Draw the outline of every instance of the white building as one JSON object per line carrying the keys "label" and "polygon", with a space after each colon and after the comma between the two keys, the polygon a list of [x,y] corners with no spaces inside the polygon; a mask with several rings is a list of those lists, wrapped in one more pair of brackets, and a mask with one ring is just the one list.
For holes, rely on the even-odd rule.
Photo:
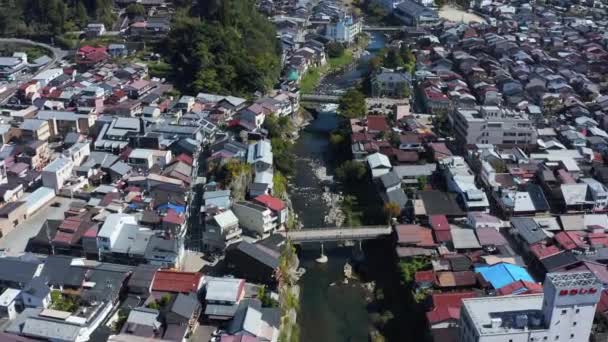
{"label": "white building", "polygon": [[537,141],[537,131],[532,121],[527,114],[495,106],[484,106],[474,109],[457,109],[451,112],[449,118],[451,123],[454,128],[455,136],[458,142],[463,145],[487,144],[516,146],[514,145],[535,145]]}
{"label": "white building", "polygon": [[460,328],[458,342],[496,342],[589,341],[596,305],[599,301],[603,286],[591,272],[562,272],[548,274],[545,280],[543,294],[472,298],[463,300],[463,304],[460,315]]}
{"label": "white building", "polygon": [[43,186],[54,189],[56,192],[61,189],[66,181],[71,177],[72,171],[74,167],[74,163],[68,158],[61,157],[56,159],[44,168],[42,172],[42,180]]}
{"label": "white building", "polygon": [[35,80],[39,82],[42,87],[49,85],[47,84],[63,74],[64,73],[62,68],[53,68],[41,72],[32,78]]}
{"label": "white building", "polygon": [[214,216],[206,222],[205,231],[203,234],[203,243],[204,249],[209,251],[218,250],[222,251],[229,246],[238,242],[242,241],[242,236],[241,238],[242,231],[239,226],[239,220],[232,210],[228,210]]}
{"label": "white building", "polygon": [[362,32],[363,25],[361,20],[355,18],[351,15],[346,15],[333,20],[325,26],[325,36],[329,39],[335,41],[349,44],[354,42],[356,35]]}
{"label": "white building", "polygon": [[63,152],[63,155],[68,158],[73,162],[75,166],[80,166],[83,162],[90,154],[90,145],[88,141],[77,143],[72,146]]}
{"label": "white building", "polygon": [[600,210],[605,209],[608,205],[608,190],[605,185],[598,181],[593,178],[582,178],[581,181],[588,185],[588,189],[595,204],[595,209]]}
{"label": "white building", "polygon": [[97,243],[98,249],[102,250],[109,251],[114,247],[119,239],[122,230],[125,225],[130,225],[137,226],[137,221],[135,217],[131,215],[123,214],[111,214],[107,216],[107,217],[97,236]]}
{"label": "white building", "polygon": [[489,202],[486,194],[483,190],[479,189],[475,183],[475,175],[471,170],[463,158],[459,156],[453,156],[455,157],[446,158],[440,161],[440,167],[445,178],[449,191],[456,192],[459,196],[467,211],[487,211],[489,208]]}
{"label": "white building", "polygon": [[0,296],[0,317],[4,317],[12,320],[16,318],[17,314],[16,305],[21,293],[20,289],[7,288]]}
{"label": "white building", "polygon": [[249,202],[241,201],[233,204],[232,210],[238,219],[241,227],[259,236],[265,237],[270,235],[276,228],[278,224],[278,218],[271,210],[263,206]]}

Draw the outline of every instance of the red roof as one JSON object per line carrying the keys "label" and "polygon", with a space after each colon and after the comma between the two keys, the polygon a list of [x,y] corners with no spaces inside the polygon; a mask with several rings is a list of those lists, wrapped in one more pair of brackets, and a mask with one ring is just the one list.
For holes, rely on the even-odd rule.
{"label": "red roof", "polygon": [[191,166],[193,165],[193,158],[190,156],[184,153],[182,153],[176,157],[176,159],[185,163]]}
{"label": "red roof", "polygon": [[436,231],[450,231],[450,225],[449,225],[447,217],[444,215],[431,215],[429,218],[430,224],[433,230]]}
{"label": "red roof", "polygon": [[597,312],[604,313],[608,311],[608,290],[604,290],[601,294],[600,300],[597,305],[596,310]]}
{"label": "red roof", "polygon": [[367,118],[367,122],[368,132],[369,130],[376,131],[388,131],[390,128],[386,120],[386,117],[378,115],[369,115]]}
{"label": "red roof", "polygon": [[555,239],[564,249],[569,250],[576,249],[574,248],[584,247],[586,244],[581,240],[582,238],[578,233],[574,232],[560,232],[554,236]]}
{"label": "red roof", "polygon": [[396,226],[396,230],[398,238],[398,244],[411,245],[422,247],[434,247],[435,245],[431,229],[426,228],[418,225],[412,224],[402,224]]}
{"label": "red roof", "polygon": [[425,282],[433,282],[435,278],[435,276],[434,271],[430,270],[426,271],[421,271],[415,272],[415,281],[416,283]]}
{"label": "red roof", "polygon": [[175,210],[171,209],[169,209],[166,214],[162,219],[163,222],[179,225],[183,224],[185,222],[185,218],[183,215],[179,215]]}
{"label": "red roof", "polygon": [[542,293],[543,289],[542,285],[533,282],[518,280],[502,287],[497,290],[498,295],[525,294]]}
{"label": "red roof", "polygon": [[541,260],[547,257],[560,253],[561,251],[558,247],[554,245],[546,246],[541,243],[536,243],[538,244],[534,244],[529,247],[532,253],[540,260]]}
{"label": "red roof", "polygon": [[152,285],[152,291],[172,292],[187,293],[193,293],[198,290],[202,274],[197,272],[183,272],[167,270],[158,270],[155,275]]}
{"label": "red roof", "polygon": [[259,203],[265,206],[273,211],[278,212],[284,209],[285,205],[283,201],[275,197],[266,194],[256,197],[254,200]]}
{"label": "red roof", "polygon": [[429,323],[433,324],[445,321],[450,319],[459,320],[460,307],[461,309],[463,299],[478,297],[475,292],[470,291],[468,292],[436,293],[432,295],[433,306],[434,306],[432,311],[426,313]]}
{"label": "red roof", "polygon": [[451,233],[448,229],[448,231],[433,231],[436,241],[441,242],[447,242],[452,241],[452,238]]}

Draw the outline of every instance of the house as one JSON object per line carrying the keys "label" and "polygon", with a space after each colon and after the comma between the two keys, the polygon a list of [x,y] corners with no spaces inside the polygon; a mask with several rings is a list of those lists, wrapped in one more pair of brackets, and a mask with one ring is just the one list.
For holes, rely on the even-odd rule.
{"label": "house", "polygon": [[491,284],[493,288],[497,290],[514,282],[518,281],[535,282],[524,267],[519,266],[506,263],[500,263],[493,265],[480,265],[475,267],[475,272],[480,274],[485,280]]}
{"label": "house", "polygon": [[379,153],[375,153],[367,156],[366,160],[369,168],[371,170],[372,178],[377,178],[389,172],[392,166],[389,159],[386,155]]}
{"label": "house", "polygon": [[242,236],[241,238],[242,231],[239,225],[239,220],[232,210],[227,210],[210,217],[205,224],[205,230],[203,233],[203,248],[208,251],[220,250],[221,251],[225,250],[228,246],[242,241]]}
{"label": "house", "polygon": [[87,25],[85,29],[85,33],[88,38],[96,38],[101,36],[105,34],[106,30],[105,25],[102,23],[91,23]]}
{"label": "house", "polygon": [[153,280],[151,290],[157,292],[180,293],[188,294],[189,293],[197,293],[202,285],[202,275],[197,272],[184,272],[161,269],[156,272]]}
{"label": "house", "polygon": [[51,301],[51,290],[49,286],[45,280],[41,277],[34,277],[24,288],[21,292],[21,300],[25,307],[36,308],[46,308],[50,305]]}
{"label": "house", "polygon": [[278,224],[281,225],[287,223],[288,215],[288,208],[282,200],[278,198],[268,195],[260,195],[253,199],[254,202],[264,206],[272,211],[274,215],[278,218]]}
{"label": "house", "polygon": [[244,201],[240,201],[233,204],[232,210],[239,221],[240,226],[256,236],[266,237],[272,233],[277,228],[278,222],[278,218],[274,215],[272,211],[264,206],[250,202]]}
{"label": "house", "polygon": [[48,122],[44,120],[34,119],[26,119],[20,124],[19,128],[21,131],[21,135],[22,139],[29,140],[42,140],[47,141],[50,137],[50,130]]}
{"label": "house", "polygon": [[478,296],[475,291],[467,291],[463,292],[439,293],[432,293],[432,309],[425,314],[430,328],[430,332],[433,337],[434,341],[450,341],[449,336],[454,337],[450,340],[456,340],[458,333],[458,325],[460,318],[460,309],[462,305],[462,300],[466,298],[473,298]]}
{"label": "house", "polygon": [[69,158],[61,157],[56,159],[48,165],[42,170],[42,180],[43,186],[50,188],[57,192],[61,189],[66,181],[71,177],[73,169],[75,165]]}
{"label": "house", "polygon": [[411,81],[409,76],[405,71],[382,68],[381,70],[373,75],[371,79],[372,95],[374,97],[380,97],[403,98],[410,94]]}
{"label": "house", "polygon": [[17,316],[17,311],[16,307],[21,291],[17,289],[7,288],[2,293],[0,296],[0,317],[5,317],[11,320],[15,319]]}
{"label": "house", "polygon": [[482,247],[478,240],[474,230],[466,228],[460,228],[456,226],[452,226],[450,229],[450,234],[452,238],[452,242],[455,249],[464,251],[469,250],[481,249]]}
{"label": "house", "polygon": [[0,208],[0,234],[4,236],[14,229],[17,226],[25,221],[27,217],[27,209],[26,202],[20,201],[16,202],[11,202],[7,203]]}
{"label": "house", "polygon": [[228,336],[234,336],[242,341],[247,336],[255,338],[259,341],[273,341],[278,339],[280,320],[280,312],[278,308],[263,308],[260,301],[256,299],[246,300],[240,302],[234,317],[227,330]]}
{"label": "house", "polygon": [[136,307],[131,310],[122,328],[120,333],[126,336],[135,336],[147,338],[157,338],[163,336],[163,328],[160,319],[160,314],[159,310],[142,307]]}
{"label": "house", "polygon": [[231,278],[221,278],[209,277],[209,278],[205,286],[206,290],[205,299],[206,306],[204,314],[211,320],[218,320],[223,321],[232,319],[235,315],[239,304],[245,295],[245,282],[243,279]]}
{"label": "house", "polygon": [[226,252],[226,262],[228,266],[236,276],[243,278],[256,283],[269,284],[273,284],[275,281],[274,275],[279,265],[279,251],[271,247],[266,244],[267,240],[275,239],[274,237],[255,243],[243,241],[229,247]]}
{"label": "house", "polygon": [[439,17],[436,11],[419,3],[412,0],[404,0],[398,4],[393,12],[394,15],[402,21],[405,25],[412,26],[421,26],[428,25],[436,23],[439,19]]}
{"label": "house", "polygon": [[398,165],[393,167],[393,172],[395,172],[405,186],[418,186],[420,178],[428,178],[433,175],[436,170],[437,164],[420,164],[418,165]]}
{"label": "house", "polygon": [[466,210],[473,211],[487,211],[489,207],[489,202],[486,193],[482,190],[478,188],[475,182],[475,175],[468,166],[463,157],[457,156],[440,160],[439,165],[446,180],[448,189],[458,194],[461,202]]}
{"label": "house", "polygon": [[79,48],[76,53],[75,60],[78,65],[86,67],[92,67],[108,59],[109,55],[105,46],[101,46],[95,47],[86,45]]}

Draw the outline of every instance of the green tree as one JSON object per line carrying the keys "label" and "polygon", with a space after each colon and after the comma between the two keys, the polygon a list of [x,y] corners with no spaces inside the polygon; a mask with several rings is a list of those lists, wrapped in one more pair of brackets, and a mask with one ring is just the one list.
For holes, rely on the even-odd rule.
{"label": "green tree", "polygon": [[337,179],[342,183],[346,185],[353,185],[358,183],[362,181],[367,173],[367,169],[364,163],[353,160],[348,160],[341,164],[335,171]]}
{"label": "green tree", "polygon": [[384,59],[384,67],[388,68],[393,69],[404,67],[405,64],[401,56],[397,50],[393,48],[389,49],[385,58]]}
{"label": "green tree", "polygon": [[357,89],[351,88],[343,95],[341,97],[339,101],[339,113],[343,116],[347,118],[358,118],[364,116],[366,112],[366,108],[365,95]]}
{"label": "green tree", "polygon": [[426,176],[420,176],[417,178],[417,182],[418,188],[420,191],[425,190],[428,183],[428,180]]}
{"label": "green tree", "polygon": [[128,5],[125,11],[126,15],[130,18],[132,19],[139,16],[144,16],[146,12],[144,6],[140,4],[136,3],[135,3]]}
{"label": "green tree", "polygon": [[330,58],[334,58],[342,56],[345,50],[345,48],[343,44],[338,42],[329,42],[325,47],[327,54]]}

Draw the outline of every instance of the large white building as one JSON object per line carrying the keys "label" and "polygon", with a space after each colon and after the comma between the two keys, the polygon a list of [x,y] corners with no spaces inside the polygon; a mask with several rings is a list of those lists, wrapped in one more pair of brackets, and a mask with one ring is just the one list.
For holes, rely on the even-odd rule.
{"label": "large white building", "polygon": [[454,157],[446,158],[440,161],[440,168],[446,180],[448,190],[457,193],[466,210],[469,211],[487,211],[489,208],[489,202],[486,193],[482,190],[478,188],[475,182],[475,175],[465,161],[463,157],[455,156]]}
{"label": "large white building", "polygon": [[567,341],[571,342],[589,341],[590,334],[597,304],[601,296],[602,285],[591,272],[562,272],[547,274],[542,294],[474,298],[464,299],[460,315],[460,323],[459,342],[522,342]]}
{"label": "large white building", "polygon": [[363,25],[361,20],[357,19],[350,15],[345,15],[332,21],[326,25],[325,36],[329,39],[335,41],[349,44],[354,42],[356,35],[362,32]]}
{"label": "large white building", "polygon": [[44,187],[52,188],[56,192],[62,188],[64,184],[70,177],[75,164],[71,161],[73,160],[63,157],[61,157],[56,159],[45,167],[42,172],[42,182]]}
{"label": "large white building", "polygon": [[517,146],[533,145],[536,144],[537,134],[535,126],[527,114],[496,106],[483,106],[472,109],[466,109],[462,108],[452,111],[449,118],[454,128],[455,137],[460,144],[464,145],[487,144]]}
{"label": "large white building", "polygon": [[233,204],[232,210],[238,219],[240,227],[241,227],[258,236],[263,237],[269,236],[278,226],[278,218],[271,210],[263,206],[254,203],[243,201],[241,201]]}

